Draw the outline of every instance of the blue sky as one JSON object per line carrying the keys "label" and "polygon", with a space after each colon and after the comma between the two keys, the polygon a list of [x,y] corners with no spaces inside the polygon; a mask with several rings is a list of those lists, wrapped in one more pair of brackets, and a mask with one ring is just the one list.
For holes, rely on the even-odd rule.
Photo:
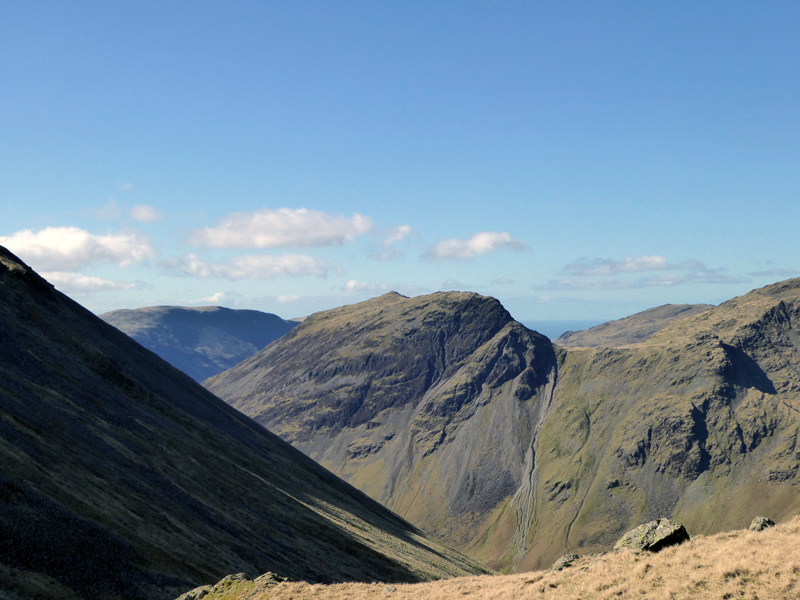
{"label": "blue sky", "polygon": [[717,303],[769,283],[800,275],[800,5],[796,2],[539,2],[471,1],[448,2],[47,2],[0,2],[0,241],[69,295],[94,312],[161,304],[216,304],[299,316],[396,290],[408,296],[455,288],[498,297],[519,321],[614,319],[664,303]]}

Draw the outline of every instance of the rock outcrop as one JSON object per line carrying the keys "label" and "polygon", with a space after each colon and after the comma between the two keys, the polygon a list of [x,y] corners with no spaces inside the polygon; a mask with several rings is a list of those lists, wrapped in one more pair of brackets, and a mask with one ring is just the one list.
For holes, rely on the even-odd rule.
{"label": "rock outcrop", "polygon": [[774,521],[766,517],[758,516],[753,519],[748,530],[753,531],[762,531],[768,528],[776,526],[775,525]]}
{"label": "rock outcrop", "polygon": [[690,537],[684,526],[673,522],[668,519],[659,519],[639,526],[625,534],[614,546],[614,550],[618,551],[623,550],[657,552],[667,547],[677,545],[689,541]]}

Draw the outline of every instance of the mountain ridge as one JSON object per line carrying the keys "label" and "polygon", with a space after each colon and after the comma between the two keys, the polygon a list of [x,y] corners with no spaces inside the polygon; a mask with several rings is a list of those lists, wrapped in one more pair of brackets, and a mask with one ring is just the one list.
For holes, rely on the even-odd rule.
{"label": "mountain ridge", "polygon": [[237,364],[292,329],[298,322],[284,320],[276,315],[254,310],[233,309],[216,306],[188,307],[175,306],[153,306],[136,309],[123,309],[100,314],[100,318],[124,332],[174,366],[180,369],[199,382]]}
{"label": "mountain ridge", "polygon": [[[407,519],[493,568],[505,570],[541,568],[568,550],[601,551],[623,530],[652,519],[670,515],[704,533],[742,526],[754,504],[781,518],[800,506],[793,487],[798,483],[797,416],[800,412],[800,280],[789,280],[680,318],[662,319],[643,341],[618,346],[563,348],[514,321],[497,301],[472,294],[444,293],[408,299],[391,296],[310,316],[311,327],[300,327],[245,362],[203,384]],[[382,390],[386,378],[411,394],[403,401],[367,402],[372,381]],[[459,359],[446,365],[439,362],[441,343],[460,350]],[[442,364],[420,387],[409,386],[432,364]],[[365,402],[373,410],[353,419]],[[403,329],[406,322],[416,322],[419,327]],[[461,335],[469,322],[472,335]]]}

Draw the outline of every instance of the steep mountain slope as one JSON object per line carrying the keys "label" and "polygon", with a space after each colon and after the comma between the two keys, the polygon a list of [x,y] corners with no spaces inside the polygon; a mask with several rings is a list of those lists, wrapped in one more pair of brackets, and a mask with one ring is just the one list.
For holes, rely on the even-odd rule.
{"label": "steep mountain slope", "polygon": [[529,524],[530,554],[521,567],[545,562],[558,553],[547,539],[560,540],[562,548],[600,547],[630,525],[660,516],[672,516],[693,533],[710,533],[744,526],[756,513],[786,517],[800,509],[797,478],[800,456],[797,440],[800,410],[800,278],[760,289],[662,329],[639,347],[578,349],[560,353],[558,384],[550,413],[559,416],[543,426],[538,446],[541,459],[537,479],[542,483],[536,500],[538,517]]}
{"label": "steep mountain slope", "polygon": [[425,538],[418,530],[337,478],[211,394],[182,373],[61,294],[6,250],[0,247],[0,590],[23,597],[156,599],[171,598],[197,585],[214,582],[227,573],[243,571],[253,575],[269,571],[308,581],[364,580],[411,581],[482,571],[477,564]]}
{"label": "steep mountain slope", "polygon": [[124,332],[148,349],[199,382],[219,373],[237,364],[292,329],[298,322],[287,321],[273,314],[252,310],[236,310],[220,307],[195,307],[155,306],[131,310],[118,310],[102,314],[100,318]]}
{"label": "steep mountain slope", "polygon": [[800,281],[791,279],[673,322],[638,344],[619,348],[559,348],[513,321],[497,301],[472,294],[441,294],[409,299],[394,294],[317,315],[247,361],[205,383],[210,389],[400,514],[488,564],[503,569],[545,567],[566,550],[597,551],[609,548],[623,531],[652,518],[670,516],[685,524],[691,533],[708,533],[747,525],[756,511],[782,518],[800,509],[797,438],[800,408]]}
{"label": "steep mountain slope", "polygon": [[[555,382],[556,356],[548,339],[519,325],[496,300],[472,294],[450,292],[408,299],[393,292],[363,303],[312,315],[300,326],[247,361],[204,383],[207,387],[355,485],[421,527],[463,548],[475,544],[498,519],[497,511],[503,508],[500,548],[506,548],[506,537],[514,536],[514,510],[506,505],[515,494],[528,495],[535,433],[546,415]],[[489,550],[477,556],[496,558],[495,538],[490,534]]]}
{"label": "steep mountain slope", "polygon": [[713,308],[711,305],[699,304],[670,305],[668,304],[641,312],[621,319],[598,325],[582,331],[569,331],[560,336],[554,343],[562,347],[618,347],[642,342],[675,321],[701,313]]}

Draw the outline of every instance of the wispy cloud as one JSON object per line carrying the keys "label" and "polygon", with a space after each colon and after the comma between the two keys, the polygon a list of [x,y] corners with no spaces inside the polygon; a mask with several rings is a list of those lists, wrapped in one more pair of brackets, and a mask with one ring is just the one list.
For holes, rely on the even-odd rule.
{"label": "wispy cloud", "polygon": [[150,287],[142,282],[135,283],[104,279],[104,278],[82,275],[78,273],[62,272],[44,272],[40,275],[52,284],[60,291],[66,293],[89,293],[107,291],[121,290],[144,289]]}
{"label": "wispy cloud", "polygon": [[480,232],[473,235],[468,240],[448,239],[440,240],[427,251],[425,257],[429,259],[470,259],[476,256],[493,252],[500,248],[506,248],[514,250],[521,250],[526,248],[525,244],[513,239],[509,233],[503,232]]}
{"label": "wispy cloud", "polygon": [[514,283],[515,282],[511,279],[506,277],[499,277],[491,281],[491,284],[496,285],[509,285]]}
{"label": "wispy cloud", "polygon": [[[687,284],[729,284],[747,282],[746,278],[730,276],[725,268],[708,268],[698,260],[689,260],[678,263],[672,263],[663,256],[652,255],[641,257],[627,257],[621,260],[605,259],[582,259],[566,265],[562,270],[565,276],[550,281],[539,289],[556,290],[592,290],[596,291],[656,287],[669,287]],[[650,272],[661,272],[657,274],[635,278],[627,277],[632,274],[642,274]]]}
{"label": "wispy cloud", "polygon": [[155,222],[161,220],[163,217],[160,212],[153,207],[148,205],[136,205],[130,210],[131,218],[137,221],[148,223]]}
{"label": "wispy cloud", "polygon": [[410,225],[403,225],[389,229],[389,233],[382,243],[387,246],[400,241],[414,234],[413,230]]}
{"label": "wispy cloud", "polygon": [[114,198],[108,198],[105,205],[96,211],[96,216],[101,219],[106,220],[112,220],[119,219],[122,214],[117,202]]}
{"label": "wispy cloud", "polygon": [[207,227],[190,233],[189,244],[210,248],[263,248],[336,246],[351,242],[359,236],[372,231],[373,223],[369,217],[358,214],[348,217],[313,210],[281,208],[276,210],[264,209],[248,213],[233,213],[223,218],[216,227]]}
{"label": "wispy cloud", "polygon": [[231,280],[248,279],[260,280],[284,276],[294,277],[303,276],[325,277],[335,266],[321,259],[306,255],[292,254],[286,254],[278,256],[264,255],[243,255],[231,257],[222,262],[215,262],[207,261],[194,254],[189,254],[166,261],[162,264],[166,269],[181,275],[204,278],[223,278]]}
{"label": "wispy cloud", "polygon": [[776,268],[768,270],[752,272],[749,274],[754,277],[770,277],[774,276],[781,277],[792,277],[798,275],[800,275],[800,271],[793,269]]}
{"label": "wispy cloud", "polygon": [[38,271],[76,271],[93,263],[101,261],[109,262],[121,267],[142,262],[157,255],[149,239],[139,233],[130,231],[116,234],[96,235],[76,227],[51,227],[39,231],[23,230],[8,236],[0,236],[0,243],[16,254]]}
{"label": "wispy cloud", "polygon": [[347,292],[365,292],[386,291],[390,291],[392,288],[388,283],[380,283],[378,284],[365,282],[354,280],[348,280],[343,287],[343,290]]}
{"label": "wispy cloud", "polygon": [[692,265],[673,265],[663,256],[653,255],[641,257],[627,257],[621,260],[603,259],[581,259],[565,266],[563,270],[568,273],[580,276],[607,276],[619,273],[633,273],[651,271],[672,270]]}
{"label": "wispy cloud", "polygon": [[303,298],[302,296],[294,295],[280,295],[276,296],[275,300],[279,303],[285,304],[286,303],[293,303],[302,300]]}

